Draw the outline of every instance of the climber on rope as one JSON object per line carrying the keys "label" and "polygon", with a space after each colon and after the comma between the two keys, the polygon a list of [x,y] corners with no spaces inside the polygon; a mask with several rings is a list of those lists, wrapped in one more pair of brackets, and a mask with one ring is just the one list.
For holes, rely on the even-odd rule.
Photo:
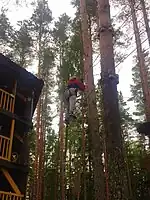
{"label": "climber on rope", "polygon": [[82,79],[80,79],[76,77],[71,77],[73,78],[70,78],[67,84],[66,88],[64,92],[64,102],[66,111],[65,114],[65,120],[66,124],[69,123],[70,119],[72,118],[76,119],[75,112],[74,114],[75,109],[77,94],[80,90],[82,92],[85,90],[85,86]]}

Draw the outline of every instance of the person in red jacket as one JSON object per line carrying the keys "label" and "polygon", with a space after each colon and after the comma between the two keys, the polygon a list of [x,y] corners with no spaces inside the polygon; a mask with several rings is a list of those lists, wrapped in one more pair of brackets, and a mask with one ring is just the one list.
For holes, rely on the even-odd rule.
{"label": "person in red jacket", "polygon": [[77,95],[78,91],[80,91],[84,92],[85,88],[85,86],[82,79],[79,79],[75,77],[71,77],[73,78],[70,78],[67,84],[66,91],[65,89],[64,96],[64,101],[66,109],[66,113],[65,118],[66,123],[69,123],[70,117],[76,118],[75,114],[74,113],[76,102]]}

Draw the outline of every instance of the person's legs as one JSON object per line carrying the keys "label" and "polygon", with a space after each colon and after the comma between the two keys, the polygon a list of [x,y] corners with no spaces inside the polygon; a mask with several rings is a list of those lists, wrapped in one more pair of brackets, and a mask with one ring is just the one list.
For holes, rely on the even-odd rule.
{"label": "person's legs", "polygon": [[72,95],[69,100],[69,115],[75,117],[75,112],[74,114],[76,101],[76,96],[74,95]]}
{"label": "person's legs", "polygon": [[65,119],[66,121],[69,117],[69,90],[65,90],[64,95],[64,101],[65,115]]}
{"label": "person's legs", "polygon": [[71,95],[69,99],[69,113],[70,115],[74,115],[74,113],[76,102],[76,89],[74,88],[70,88],[70,93]]}

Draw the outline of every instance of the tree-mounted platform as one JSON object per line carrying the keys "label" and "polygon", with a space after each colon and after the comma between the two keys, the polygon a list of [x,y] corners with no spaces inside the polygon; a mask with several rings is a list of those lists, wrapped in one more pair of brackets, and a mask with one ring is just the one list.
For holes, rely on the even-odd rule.
{"label": "tree-mounted platform", "polygon": [[140,124],[139,124],[137,128],[137,130],[140,134],[144,134],[146,136],[150,136],[150,122],[145,122]]}

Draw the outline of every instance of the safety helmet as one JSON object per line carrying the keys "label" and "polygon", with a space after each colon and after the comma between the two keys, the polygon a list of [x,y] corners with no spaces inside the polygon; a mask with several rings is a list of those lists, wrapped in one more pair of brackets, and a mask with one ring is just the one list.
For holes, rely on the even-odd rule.
{"label": "safety helmet", "polygon": [[70,76],[70,80],[77,79],[77,77],[76,76],[72,76],[71,78]]}

